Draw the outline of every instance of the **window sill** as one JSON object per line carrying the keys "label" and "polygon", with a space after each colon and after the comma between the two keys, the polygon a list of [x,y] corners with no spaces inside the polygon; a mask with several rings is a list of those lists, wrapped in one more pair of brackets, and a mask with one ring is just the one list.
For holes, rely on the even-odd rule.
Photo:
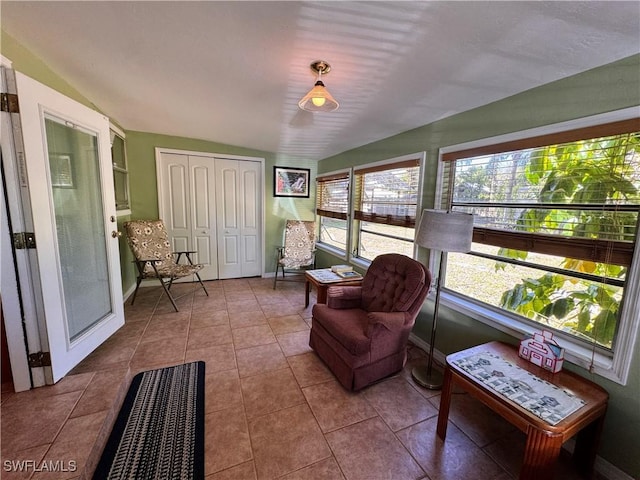
{"label": "window sill", "polygon": [[[515,316],[511,316],[492,308],[480,305],[450,291],[442,290],[440,299],[443,305],[455,311],[466,315],[502,332],[521,340],[526,335],[530,335],[539,330],[528,324],[520,321]],[[582,344],[577,342],[571,342],[568,338],[557,339],[561,347],[565,348],[565,360],[603,377],[620,384],[626,384],[626,380],[621,372],[614,367],[614,359],[610,356],[597,351],[593,351]]]}
{"label": "window sill", "polygon": [[347,260],[347,256],[346,251],[340,249],[336,247],[326,244],[318,242],[316,244],[316,248],[323,251],[331,254],[340,258],[344,260]]}

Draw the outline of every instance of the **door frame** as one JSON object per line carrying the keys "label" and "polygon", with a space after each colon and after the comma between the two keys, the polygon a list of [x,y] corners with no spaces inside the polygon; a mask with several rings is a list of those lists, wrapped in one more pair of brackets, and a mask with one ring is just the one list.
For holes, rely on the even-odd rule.
{"label": "door frame", "polygon": [[[48,350],[46,336],[38,319],[44,316],[41,292],[39,288],[40,278],[35,249],[14,249],[12,236],[14,232],[33,232],[33,221],[30,212],[30,206],[20,122],[17,114],[1,112],[2,161],[4,182],[0,187],[2,198],[0,202],[0,213],[2,237],[0,241],[1,249],[0,254],[2,269],[0,288],[4,313],[5,327],[14,386],[16,392],[24,391],[51,383],[51,372],[42,367],[29,368],[28,354]],[[11,61],[0,56],[0,85],[3,92],[16,93],[15,77]]]}
{"label": "door frame", "polygon": [[[158,213],[159,217],[163,212],[162,199],[165,193],[162,180],[161,161],[162,153],[204,157],[209,158],[214,162],[216,158],[233,160],[258,162],[260,165],[260,173],[263,184],[263,188],[261,202],[261,225],[260,229],[262,262],[260,276],[265,277],[265,267],[266,263],[265,252],[266,247],[265,242],[266,231],[265,220],[266,198],[265,171],[265,158],[259,157],[226,154],[211,152],[194,151],[178,149],[173,149],[161,147],[155,147],[156,173],[158,199],[157,197]],[[153,284],[147,280],[142,283]]]}

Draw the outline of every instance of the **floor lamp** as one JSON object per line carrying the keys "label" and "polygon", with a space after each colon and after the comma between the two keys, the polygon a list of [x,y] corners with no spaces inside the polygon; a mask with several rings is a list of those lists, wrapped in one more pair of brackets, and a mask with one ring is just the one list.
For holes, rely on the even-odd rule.
{"label": "floor lamp", "polygon": [[458,212],[450,212],[439,210],[424,210],[416,234],[415,243],[432,251],[440,251],[440,256],[436,286],[436,293],[429,351],[428,364],[414,367],[412,371],[412,376],[419,385],[429,389],[436,390],[442,387],[443,376],[440,372],[433,369],[433,358],[440,297],[441,283],[445,252],[468,252],[471,247],[473,228],[473,214]]}

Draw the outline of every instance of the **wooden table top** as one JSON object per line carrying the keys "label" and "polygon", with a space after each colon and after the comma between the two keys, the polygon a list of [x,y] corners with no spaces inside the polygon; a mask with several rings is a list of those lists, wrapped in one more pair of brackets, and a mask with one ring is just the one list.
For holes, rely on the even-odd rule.
{"label": "wooden table top", "polygon": [[[567,370],[562,370],[557,373],[553,373],[519,357],[517,348],[501,342],[494,341],[451,354],[446,357],[447,365],[450,369],[495,402],[504,406],[504,409],[516,414],[526,423],[531,424],[542,430],[564,434],[568,439],[580,428],[605,412],[609,394],[603,388],[591,381]],[[585,402],[583,406],[555,425],[551,425],[489,387],[484,385],[463,369],[454,364],[454,361],[484,352],[488,352],[498,356],[525,370],[539,378],[574,394]]]}

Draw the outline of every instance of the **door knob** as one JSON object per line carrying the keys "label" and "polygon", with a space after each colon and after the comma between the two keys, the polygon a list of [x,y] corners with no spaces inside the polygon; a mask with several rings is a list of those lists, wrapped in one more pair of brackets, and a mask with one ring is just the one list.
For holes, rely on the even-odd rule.
{"label": "door knob", "polygon": [[122,236],[122,232],[113,230],[115,231],[113,231],[111,232],[111,236],[114,238],[118,238]]}

